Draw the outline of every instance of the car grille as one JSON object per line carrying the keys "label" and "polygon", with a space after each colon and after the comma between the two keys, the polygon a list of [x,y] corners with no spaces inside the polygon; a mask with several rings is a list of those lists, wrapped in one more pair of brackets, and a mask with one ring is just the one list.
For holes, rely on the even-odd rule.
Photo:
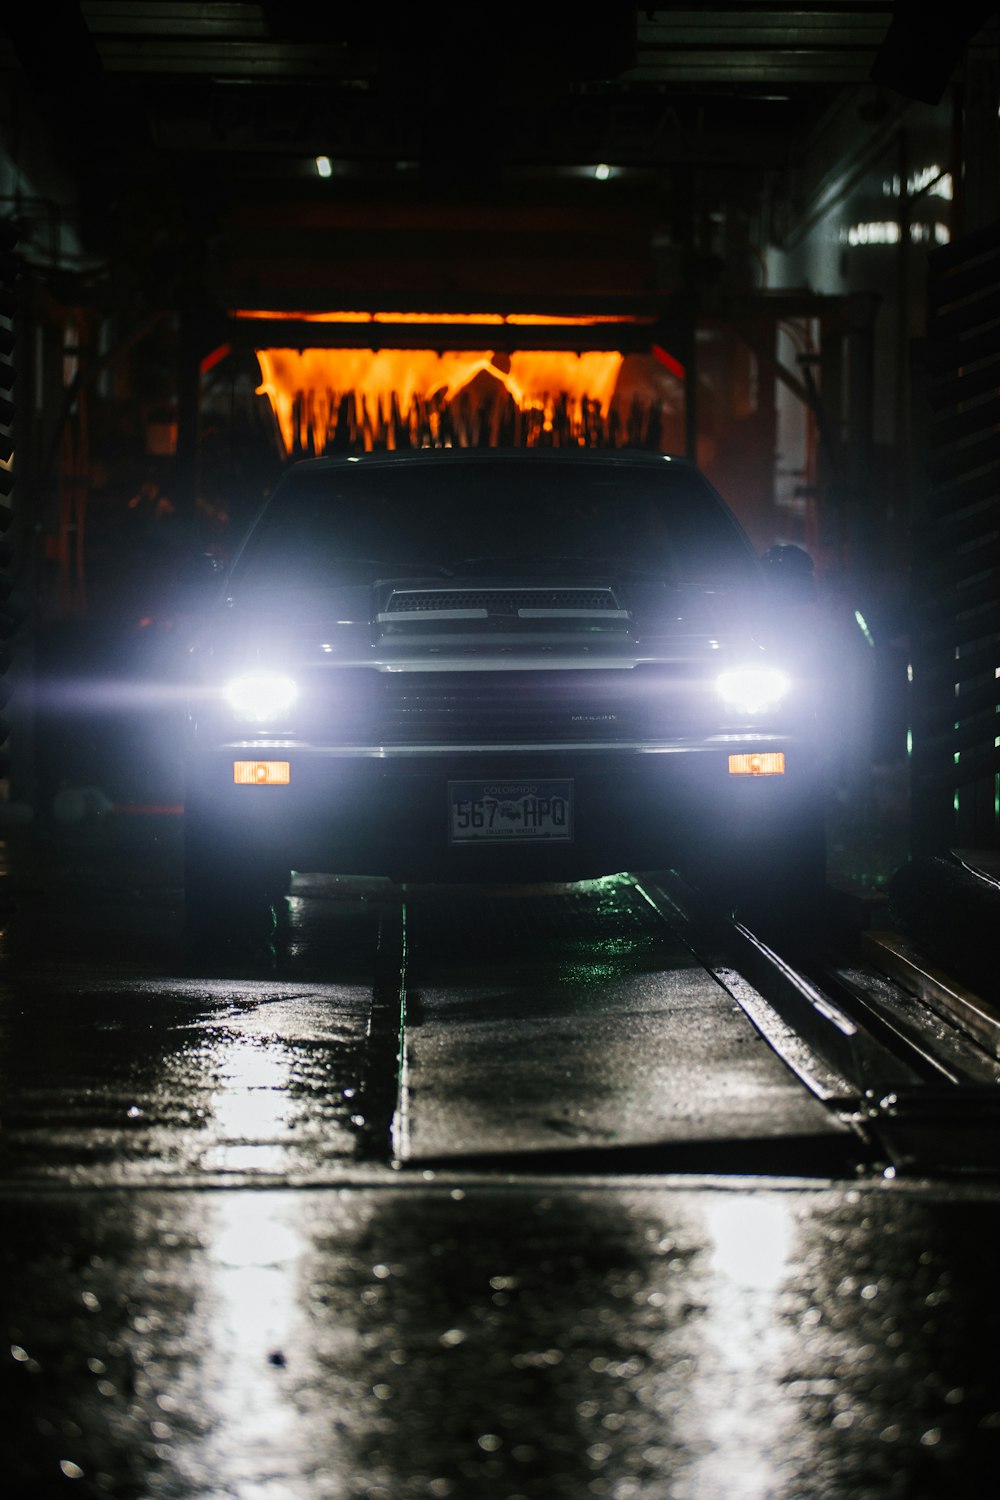
{"label": "car grille", "polygon": [[377,672],[363,669],[318,671],[301,693],[300,702],[313,707],[311,716],[294,727],[302,735],[329,743],[403,745],[576,744],[685,737],[708,732],[711,697],[690,673],[640,668],[630,669],[585,669],[562,671]]}

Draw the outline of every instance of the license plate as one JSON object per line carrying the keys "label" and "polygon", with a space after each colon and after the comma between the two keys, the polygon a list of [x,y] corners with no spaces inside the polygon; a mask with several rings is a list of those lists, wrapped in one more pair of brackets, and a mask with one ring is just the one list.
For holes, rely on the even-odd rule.
{"label": "license plate", "polygon": [[572,841],[573,836],[573,784],[571,779],[524,780],[502,781],[460,781],[448,783],[448,843],[457,844]]}

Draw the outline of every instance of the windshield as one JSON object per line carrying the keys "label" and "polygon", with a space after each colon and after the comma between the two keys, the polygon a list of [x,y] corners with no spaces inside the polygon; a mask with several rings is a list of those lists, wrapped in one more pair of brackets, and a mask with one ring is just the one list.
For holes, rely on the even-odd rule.
{"label": "windshield", "polygon": [[594,465],[578,462],[519,463],[515,461],[376,464],[298,469],[287,473],[233,565],[234,581],[264,587],[306,586],[366,582],[398,575],[481,576],[487,571],[528,576],[545,572],[579,576],[612,570],[681,583],[742,584],[754,578],[757,564],[750,543],[719,496],[697,471],[684,466]]}

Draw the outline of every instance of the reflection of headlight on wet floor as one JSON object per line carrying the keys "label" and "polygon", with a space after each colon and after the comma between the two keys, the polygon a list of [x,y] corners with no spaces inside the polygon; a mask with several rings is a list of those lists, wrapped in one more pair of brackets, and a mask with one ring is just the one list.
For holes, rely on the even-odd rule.
{"label": "reflection of headlight on wet floor", "polygon": [[297,686],[293,679],[279,674],[269,673],[255,673],[242,675],[228,683],[224,690],[224,698],[240,719],[261,723],[279,720],[289,712],[297,697]]}
{"label": "reflection of headlight on wet floor", "polygon": [[716,685],[720,696],[728,708],[751,714],[761,713],[776,706],[788,692],[789,680],[783,672],[771,667],[752,666],[727,670],[718,676]]}

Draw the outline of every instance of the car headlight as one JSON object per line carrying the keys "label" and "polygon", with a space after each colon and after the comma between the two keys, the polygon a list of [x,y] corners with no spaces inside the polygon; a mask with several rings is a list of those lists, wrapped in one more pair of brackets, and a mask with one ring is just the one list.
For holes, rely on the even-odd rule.
{"label": "car headlight", "polygon": [[293,679],[279,674],[269,673],[255,673],[242,675],[228,683],[224,690],[224,698],[239,718],[258,723],[272,722],[281,719],[289,712],[297,697],[297,686]]}
{"label": "car headlight", "polygon": [[749,714],[758,714],[773,708],[787,695],[790,684],[786,674],[772,667],[751,666],[730,669],[720,674],[716,685],[719,694],[727,708]]}

